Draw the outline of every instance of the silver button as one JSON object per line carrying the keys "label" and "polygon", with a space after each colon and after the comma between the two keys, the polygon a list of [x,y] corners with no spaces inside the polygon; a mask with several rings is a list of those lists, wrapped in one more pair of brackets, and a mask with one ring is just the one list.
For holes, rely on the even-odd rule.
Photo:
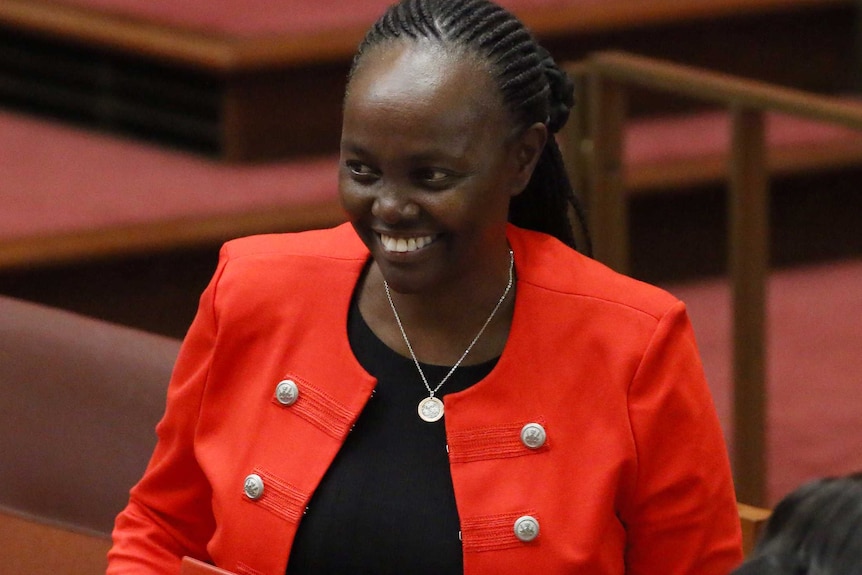
{"label": "silver button", "polygon": [[299,395],[299,391],[298,387],[294,381],[289,379],[285,379],[278,384],[275,392],[277,401],[283,405],[290,406],[294,404],[297,400]]}
{"label": "silver button", "polygon": [[247,497],[252,500],[258,500],[263,496],[264,490],[264,484],[262,478],[256,474],[249,474],[244,481],[244,492]]}
{"label": "silver button", "polygon": [[514,528],[514,533],[519,540],[523,542],[530,542],[536,539],[539,534],[539,523],[533,516],[523,516],[515,521]]}
{"label": "silver button", "polygon": [[547,436],[544,427],[537,423],[528,423],[522,428],[520,436],[521,440],[525,446],[531,449],[537,449],[541,447],[545,444]]}

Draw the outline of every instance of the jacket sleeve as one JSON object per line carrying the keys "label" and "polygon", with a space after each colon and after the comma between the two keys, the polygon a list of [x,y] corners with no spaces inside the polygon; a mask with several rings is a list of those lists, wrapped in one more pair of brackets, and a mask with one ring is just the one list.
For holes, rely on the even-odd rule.
{"label": "jacket sleeve", "polygon": [[208,560],[206,545],[214,530],[214,521],[211,506],[211,488],[195,457],[194,440],[202,397],[208,378],[216,341],[217,321],[215,306],[216,289],[226,261],[223,250],[216,273],[201,297],[197,314],[181,347],[168,390],[166,412],[157,427],[158,442],[142,479],[131,491],[128,505],[117,517],[113,533],[113,545],[108,554],[108,575],[179,573],[182,556],[189,555]]}
{"label": "jacket sleeve", "polygon": [[637,455],[637,470],[634,492],[621,516],[629,535],[626,553],[627,575],[679,575],[696,573],[700,575],[726,575],[742,560],[740,528],[729,462],[720,425],[704,375],[692,328],[682,303],[678,301],[660,320],[630,386],[628,397],[629,416]]}

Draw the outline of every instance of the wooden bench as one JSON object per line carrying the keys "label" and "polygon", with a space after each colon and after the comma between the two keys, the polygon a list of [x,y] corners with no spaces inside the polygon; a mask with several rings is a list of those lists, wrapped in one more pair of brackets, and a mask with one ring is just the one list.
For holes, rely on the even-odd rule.
{"label": "wooden bench", "polygon": [[[85,122],[90,126],[149,137],[232,161],[239,161],[335,152],[340,130],[340,106],[349,60],[364,31],[390,0],[358,0],[346,11],[339,2],[223,2],[216,6],[203,1],[3,0],[0,5],[0,96],[7,105]],[[700,0],[691,3],[672,0],[504,0],[560,58],[581,58],[592,50],[614,47],[760,77],[808,89],[837,90],[853,64],[855,0]],[[799,43],[798,30],[805,30],[806,46]],[[765,37],[773,48],[761,50]]]}

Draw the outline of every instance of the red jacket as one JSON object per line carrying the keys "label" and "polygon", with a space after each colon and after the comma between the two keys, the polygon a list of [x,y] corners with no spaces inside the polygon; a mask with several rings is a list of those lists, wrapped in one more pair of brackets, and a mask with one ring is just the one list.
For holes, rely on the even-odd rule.
{"label": "red jacket", "polygon": [[[725,446],[683,304],[665,292],[614,273],[547,236],[510,227],[507,234],[516,259],[517,286],[514,316],[506,349],[488,377],[467,390],[445,396],[445,422],[452,474],[462,531],[465,574],[558,574],[725,575],[741,561],[739,521]],[[184,343],[170,384],[166,414],[158,427],[159,442],[145,474],[116,523],[108,573],[178,573],[181,555],[194,555],[240,574],[283,575],[299,520],[316,487],[373,390],[376,382],[357,363],[347,341],[346,320],[350,297],[369,254],[347,224],[333,230],[246,238],[225,244],[215,276],[201,298],[199,311]],[[521,429],[528,423],[539,423],[547,434],[543,446],[530,448],[521,441]],[[516,537],[515,522],[523,516],[535,517],[539,535],[529,542]],[[299,396],[291,406],[283,404],[274,390],[285,379],[295,381]]]}

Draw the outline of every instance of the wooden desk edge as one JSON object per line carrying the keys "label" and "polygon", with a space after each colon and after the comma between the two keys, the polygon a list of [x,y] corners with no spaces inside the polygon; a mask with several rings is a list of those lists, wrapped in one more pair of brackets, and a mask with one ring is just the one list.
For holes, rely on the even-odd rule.
{"label": "wooden desk edge", "polygon": [[3,557],[2,566],[11,573],[91,573],[104,572],[107,564],[106,555],[111,545],[110,535],[75,528],[71,526],[52,522],[44,518],[34,517],[0,505],[0,547]]}
{"label": "wooden desk edge", "polygon": [[148,252],[216,245],[231,239],[252,234],[291,232],[335,226],[346,220],[338,200],[313,204],[281,207],[236,214],[229,214],[198,218],[185,218],[123,226],[115,226],[0,240],[0,270],[30,269],[50,265],[94,260],[114,256],[143,254]]}
{"label": "wooden desk edge", "polygon": [[[159,60],[191,65],[224,73],[325,62],[349,61],[368,24],[364,23],[338,30],[332,29],[296,36],[277,34],[265,37],[245,37],[211,33],[175,26],[42,0],[4,0],[0,5],[0,24],[54,37],[146,56]],[[602,2],[589,5],[549,10],[516,11],[528,27],[539,37],[578,33],[595,33],[654,24],[706,19],[722,16],[814,7],[853,5],[853,0],[702,0],[690,3],[680,3],[676,0],[654,0],[648,3]]]}

